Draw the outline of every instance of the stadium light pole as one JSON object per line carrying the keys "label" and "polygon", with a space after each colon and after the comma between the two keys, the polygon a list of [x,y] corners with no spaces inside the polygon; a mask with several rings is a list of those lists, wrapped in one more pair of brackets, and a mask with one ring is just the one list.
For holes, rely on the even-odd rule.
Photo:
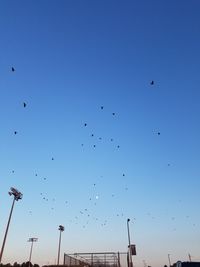
{"label": "stadium light pole", "polygon": [[33,242],[37,242],[38,238],[30,238],[29,237],[28,242],[31,242],[31,245],[29,259],[29,267],[30,267],[31,263],[32,252],[33,248]]}
{"label": "stadium light pole", "polygon": [[61,234],[64,230],[64,226],[60,225],[59,226],[58,230],[60,231],[59,238],[58,254],[57,263],[57,265],[59,265],[60,253],[61,239]]}
{"label": "stadium light pole", "polygon": [[171,266],[171,262],[170,255],[169,253],[168,255],[169,267]]}
{"label": "stadium light pole", "polygon": [[9,227],[10,223],[13,210],[15,202],[15,201],[19,201],[17,200],[22,199],[23,194],[16,189],[12,187],[11,187],[9,192],[7,193],[11,196],[12,195],[14,196],[10,212],[9,218],[8,220],[6,229],[4,237],[2,246],[0,254],[0,262],[1,264],[4,249],[6,240]]}
{"label": "stadium light pole", "polygon": [[130,235],[129,224],[130,220],[128,217],[127,222],[127,228],[128,236],[129,250],[130,265],[129,267],[133,267],[132,257],[131,250],[131,246]]}

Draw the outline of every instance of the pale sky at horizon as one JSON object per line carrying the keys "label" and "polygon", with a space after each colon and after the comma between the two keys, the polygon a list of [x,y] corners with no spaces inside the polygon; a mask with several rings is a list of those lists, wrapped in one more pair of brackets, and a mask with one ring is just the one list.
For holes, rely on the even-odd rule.
{"label": "pale sky at horizon", "polygon": [[[0,5],[0,159],[1,164],[0,173],[1,184],[0,191],[0,248],[2,243],[6,225],[12,201],[8,194],[10,187],[15,187],[23,193],[23,199],[16,203],[3,256],[3,263],[28,261],[30,245],[27,241],[30,237],[38,237],[38,242],[34,244],[32,262],[40,264],[54,264],[57,257],[58,237],[58,227],[61,223],[66,228],[62,235],[61,262],[64,253],[114,251],[127,252],[127,238],[126,219],[130,218],[131,241],[137,246],[137,254],[134,258],[134,267],[144,267],[144,262],[153,267],[161,267],[168,263],[167,255],[171,254],[171,261],[188,260],[188,252],[194,260],[200,260],[199,248],[200,240],[200,216],[198,212],[200,196],[200,163],[200,126],[198,118],[200,110],[199,70],[200,66],[200,2],[196,0],[186,1],[139,0],[135,1],[103,0],[66,0],[21,1],[1,0]],[[154,85],[150,84],[153,79]],[[24,102],[28,105],[23,107]]]}

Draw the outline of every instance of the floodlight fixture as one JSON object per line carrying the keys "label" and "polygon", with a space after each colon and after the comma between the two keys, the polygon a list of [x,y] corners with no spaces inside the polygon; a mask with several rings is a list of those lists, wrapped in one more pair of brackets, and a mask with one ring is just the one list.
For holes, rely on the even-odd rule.
{"label": "floodlight fixture", "polygon": [[13,195],[15,200],[18,201],[20,199],[22,199],[23,195],[21,192],[16,189],[12,187],[11,187],[9,192],[8,193],[10,196]]}
{"label": "floodlight fixture", "polygon": [[34,238],[29,238],[27,242],[37,242],[38,240],[38,238],[36,238],[32,237]]}
{"label": "floodlight fixture", "polygon": [[63,227],[65,226],[60,225],[59,226],[58,230],[62,232],[63,232],[65,228]]}

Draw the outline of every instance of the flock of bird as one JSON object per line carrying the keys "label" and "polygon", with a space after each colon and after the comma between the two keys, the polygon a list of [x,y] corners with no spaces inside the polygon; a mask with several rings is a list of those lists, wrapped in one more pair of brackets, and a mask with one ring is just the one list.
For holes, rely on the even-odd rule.
{"label": "flock of bird", "polygon": [[[81,224],[83,228],[86,228],[88,224],[92,221],[98,222],[100,226],[104,227],[108,224],[109,220],[108,218],[104,219],[106,218],[101,219],[97,216],[92,213],[93,208],[90,209],[89,207],[84,207],[83,209],[79,210],[75,216],[69,220],[69,224],[70,223],[78,224],[80,219],[81,220],[84,218],[85,223]],[[40,199],[45,202],[49,204],[48,206],[52,213],[55,209],[56,197],[54,196],[50,196],[44,192],[40,192]],[[94,206],[98,206],[99,197],[98,190],[98,183],[96,182],[91,185],[91,188],[93,188],[92,196],[88,196],[88,201]],[[124,211],[117,211],[117,213],[112,215],[117,218],[121,217],[125,217],[126,218],[124,213],[122,212]],[[151,214],[152,213],[147,213],[147,217],[151,219],[155,219],[156,217]],[[63,204],[67,207],[71,204],[69,200],[65,200]],[[27,102],[22,102],[22,106],[25,110],[28,106]],[[124,193],[125,195],[129,188],[126,184],[124,187]],[[90,137],[94,139],[96,136],[95,132],[91,132]],[[117,193],[111,192],[110,195],[111,198],[115,198],[116,194]],[[149,83],[150,86],[154,86],[156,81],[152,80]],[[111,116],[115,117],[118,113],[112,111]],[[102,141],[103,139],[102,137],[97,135],[97,139],[97,140]],[[109,141],[113,143],[114,143],[114,138],[110,136]],[[82,126],[88,128],[88,122],[85,122]],[[44,177],[40,178],[45,182],[47,182],[48,178]],[[32,210],[28,210],[29,215],[33,216],[33,214]],[[18,129],[17,128],[14,132],[14,136],[18,134]],[[103,105],[98,108],[102,111],[104,110],[104,106]],[[120,150],[120,145],[116,143],[116,148]],[[12,67],[10,71],[14,72],[16,71],[14,67]],[[176,219],[173,215],[170,220],[174,221]],[[97,147],[97,143],[93,143],[93,148]],[[125,178],[125,173],[121,173],[122,178]],[[53,161],[55,160],[54,156],[52,156],[50,160]],[[156,134],[159,136],[162,134],[158,131]],[[40,175],[37,173],[35,173],[35,177],[37,177]],[[191,218],[187,214],[186,219],[187,219]],[[136,218],[132,218],[132,222],[136,220]],[[81,146],[84,147],[84,143],[81,143]],[[166,164],[169,168],[170,164],[170,163]],[[13,175],[15,172],[15,170],[12,170]],[[175,231],[176,229],[177,228],[172,229]],[[195,226],[195,224],[192,225]]]}

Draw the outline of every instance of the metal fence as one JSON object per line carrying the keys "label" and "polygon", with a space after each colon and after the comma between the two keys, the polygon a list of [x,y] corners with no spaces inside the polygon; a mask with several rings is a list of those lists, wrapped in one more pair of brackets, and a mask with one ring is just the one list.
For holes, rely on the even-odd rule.
{"label": "metal fence", "polygon": [[88,266],[90,265],[86,262],[77,258],[77,257],[70,255],[64,254],[64,265],[72,267],[73,266]]}
{"label": "metal fence", "polygon": [[127,254],[128,253],[122,253],[116,252],[118,253],[112,252],[101,252],[99,253],[80,253],[68,254],[64,254],[64,265],[71,267],[79,266],[84,267],[121,267],[121,262],[120,264],[121,258],[124,264],[124,257],[126,260]]}

